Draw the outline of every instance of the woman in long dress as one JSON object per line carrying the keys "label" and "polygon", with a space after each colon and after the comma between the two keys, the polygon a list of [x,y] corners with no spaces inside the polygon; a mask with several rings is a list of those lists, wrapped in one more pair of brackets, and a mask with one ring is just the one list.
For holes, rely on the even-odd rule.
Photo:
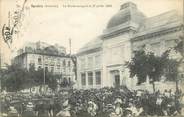
{"label": "woman in long dress", "polygon": [[29,102],[26,106],[26,110],[22,113],[22,117],[36,117],[36,115],[33,109],[34,107],[33,103],[31,102]]}
{"label": "woman in long dress", "polygon": [[8,113],[8,117],[19,117],[18,111],[16,110],[14,106],[10,106],[10,111]]}
{"label": "woman in long dress", "polygon": [[96,116],[98,107],[93,101],[89,101],[88,104],[88,106],[87,111],[89,115],[93,117],[94,116]]}
{"label": "woman in long dress", "polygon": [[38,105],[37,104],[35,108],[37,117],[49,117],[49,112],[47,108],[45,103],[42,101],[40,101]]}
{"label": "woman in long dress", "polygon": [[114,103],[115,105],[114,110],[110,115],[110,117],[121,117],[123,114],[123,109],[121,108],[122,100],[119,98],[117,98]]}
{"label": "woman in long dress", "polygon": [[68,100],[66,100],[63,104],[63,108],[60,112],[56,114],[56,117],[71,117],[70,111],[70,107],[68,103]]}

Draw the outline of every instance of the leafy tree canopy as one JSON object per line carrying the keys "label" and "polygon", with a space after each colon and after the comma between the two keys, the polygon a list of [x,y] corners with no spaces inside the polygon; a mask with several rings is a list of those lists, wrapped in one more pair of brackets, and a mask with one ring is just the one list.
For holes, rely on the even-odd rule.
{"label": "leafy tree canopy", "polygon": [[[44,84],[44,79],[43,75],[44,73],[43,69],[41,69],[35,70],[34,66],[31,66],[29,70],[25,69],[24,70],[21,66],[14,64],[11,65],[7,67],[9,68],[6,70],[1,71],[1,72],[0,78],[2,86],[1,84],[2,89],[6,89],[8,91],[18,91],[23,89],[30,88],[34,86],[39,86]],[[50,72],[46,71],[45,72],[45,84],[49,86],[52,90],[55,90],[57,87],[57,80],[62,77],[60,76],[62,75],[56,75]]]}
{"label": "leafy tree canopy", "polygon": [[178,64],[175,60],[171,59],[169,59],[169,51],[166,51],[160,56],[153,55],[155,54],[151,52],[146,53],[144,50],[139,50],[141,51],[136,51],[134,52],[134,56],[131,60],[131,61],[126,63],[126,64],[130,71],[130,77],[132,77],[137,76],[138,80],[138,83],[136,84],[140,84],[146,81],[146,79],[147,75],[150,79],[150,82],[153,83],[156,81],[160,81],[162,76],[164,76],[168,79],[166,80],[175,80],[175,79],[177,76],[177,68]]}

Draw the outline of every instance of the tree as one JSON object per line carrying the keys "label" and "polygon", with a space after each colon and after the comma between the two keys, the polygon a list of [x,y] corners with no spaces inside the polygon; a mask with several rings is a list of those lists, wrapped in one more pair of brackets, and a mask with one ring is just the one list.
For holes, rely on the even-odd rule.
{"label": "tree", "polygon": [[74,65],[73,72],[74,70],[75,76],[75,80],[77,80],[77,57],[73,55],[72,57],[71,55],[71,59]]}
{"label": "tree", "polygon": [[176,42],[177,43],[175,47],[174,46],[174,50],[178,53],[180,53],[182,61],[184,58],[184,36],[180,36],[178,41],[177,39]]}
{"label": "tree", "polygon": [[[139,50],[141,51],[136,51],[134,52],[134,56],[131,61],[126,63],[126,64],[130,71],[130,77],[132,77],[137,76],[138,80],[137,84],[139,85],[144,82],[145,82],[147,77],[149,77],[150,81],[150,82],[153,86],[153,91],[155,91],[155,86],[154,82],[159,81],[160,81],[162,76],[168,76],[170,72],[166,72],[168,68],[171,69],[173,70],[171,71],[176,71],[175,68],[177,68],[177,65],[176,61],[174,60],[169,59],[169,51],[165,51],[161,56],[157,56],[150,52],[147,53],[143,50]],[[173,64],[176,65],[176,67],[170,68],[173,66],[170,66]],[[170,62],[172,61],[172,64]],[[174,74],[172,75],[177,75],[175,74]]]}
{"label": "tree", "polygon": [[[57,80],[58,80],[62,77],[60,76],[62,75],[54,74],[51,72],[50,72],[47,70],[43,71],[45,70],[42,68],[41,68],[37,70],[33,69],[35,68],[30,68],[29,71],[31,78],[32,80],[33,78],[34,86],[40,86],[40,89],[44,87],[41,86],[45,85],[49,85],[47,86],[53,90],[54,91],[57,87],[57,83],[58,85]],[[44,81],[44,71],[45,73],[45,84]]]}
{"label": "tree", "polygon": [[[16,64],[11,64],[13,65],[8,66],[8,69],[3,71],[1,69],[0,81],[1,79],[1,85],[2,89],[6,89],[8,91],[18,91],[24,89],[31,88],[35,86],[42,86],[44,84],[43,69],[41,69],[35,70],[34,66],[31,66],[29,70],[26,69]],[[55,90],[57,87],[57,80],[59,77],[59,76],[54,74],[50,72],[46,72],[45,77],[45,84],[49,86],[52,90]]]}
{"label": "tree", "polygon": [[176,90],[178,91],[179,90],[178,87],[178,81],[179,79],[178,78],[180,77],[180,73],[184,72],[183,70],[184,68],[182,70],[184,59],[184,36],[183,35],[179,37],[179,40],[176,40],[176,44],[177,42],[176,46],[173,47],[175,48],[173,48],[177,54],[178,53],[179,53],[181,57],[179,58],[178,62],[178,66],[177,71],[178,71],[177,75],[176,84]]}
{"label": "tree", "polygon": [[165,69],[165,75],[167,79],[165,79],[169,81],[173,81],[177,82],[178,72],[178,68],[179,64],[176,60],[172,59],[170,59],[167,63],[167,65]]}
{"label": "tree", "polygon": [[26,83],[24,82],[30,83],[27,77],[27,75],[28,71],[26,69],[22,69],[19,65],[12,64],[14,65],[8,66],[8,69],[4,71],[3,75],[1,77],[2,87],[3,89],[7,89],[7,91],[18,91],[24,88],[28,88],[30,86],[23,83]]}
{"label": "tree", "polygon": [[48,87],[52,89],[54,92],[56,90],[58,82],[57,84],[57,80],[58,80],[60,76],[52,73],[53,72],[46,72],[46,77],[45,75],[46,80],[45,78],[46,83],[45,81],[46,85],[48,85]]}

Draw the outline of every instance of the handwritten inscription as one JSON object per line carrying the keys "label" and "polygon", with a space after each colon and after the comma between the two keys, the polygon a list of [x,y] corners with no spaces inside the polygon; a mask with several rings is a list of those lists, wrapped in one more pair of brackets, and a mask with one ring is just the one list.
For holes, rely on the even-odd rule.
{"label": "handwritten inscription", "polygon": [[23,5],[17,4],[16,3],[16,8],[18,8],[14,11],[13,12],[11,11],[8,12],[9,15],[8,20],[8,24],[4,24],[2,30],[2,35],[5,43],[7,43],[9,47],[13,40],[13,35],[18,33],[21,26],[22,26],[21,21],[23,19],[24,15],[23,11],[24,13],[25,2],[26,4],[27,0],[24,0]]}
{"label": "handwritten inscription", "polygon": [[13,30],[14,32],[13,28],[11,28],[7,26],[5,25],[7,24],[4,24],[2,30],[3,40],[4,38],[5,43],[9,44],[8,45],[9,47],[12,42],[12,40]]}

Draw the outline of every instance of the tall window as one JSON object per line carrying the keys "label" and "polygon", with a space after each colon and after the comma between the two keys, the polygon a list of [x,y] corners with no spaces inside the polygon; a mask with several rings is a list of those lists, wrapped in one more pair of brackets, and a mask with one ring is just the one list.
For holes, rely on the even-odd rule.
{"label": "tall window", "polygon": [[35,64],[34,60],[30,60],[29,68],[30,67],[31,68],[35,68]]}
{"label": "tall window", "polygon": [[60,65],[57,65],[57,72],[60,73]]}
{"label": "tall window", "polygon": [[35,63],[30,63],[29,66],[29,70],[30,68],[35,69]]}
{"label": "tall window", "polygon": [[184,74],[181,74],[181,78],[184,78]]}
{"label": "tall window", "polygon": [[81,83],[82,85],[86,85],[86,74],[85,73],[81,73]]}
{"label": "tall window", "polygon": [[101,83],[101,72],[99,71],[97,72],[95,72],[96,84],[96,85],[100,85]]}
{"label": "tall window", "polygon": [[57,64],[60,64],[60,59],[58,57],[57,62]]}
{"label": "tall window", "polygon": [[40,57],[38,59],[38,64],[42,64],[42,61]]}
{"label": "tall window", "polygon": [[88,85],[93,85],[93,73],[92,72],[88,72]]}
{"label": "tall window", "polygon": [[69,60],[68,62],[68,66],[69,68],[71,64]]}
{"label": "tall window", "polygon": [[41,70],[42,67],[40,66],[38,66],[38,70]]}
{"label": "tall window", "polygon": [[67,66],[66,65],[66,61],[64,59],[63,61],[63,67]]}
{"label": "tall window", "polygon": [[45,72],[48,72],[48,66],[45,67]]}
{"label": "tall window", "polygon": [[54,67],[52,65],[51,67],[51,71],[53,74],[54,70]]}
{"label": "tall window", "polygon": [[62,69],[63,73],[66,73],[66,68],[64,68]]}
{"label": "tall window", "polygon": [[60,70],[60,65],[57,65],[57,69]]}

